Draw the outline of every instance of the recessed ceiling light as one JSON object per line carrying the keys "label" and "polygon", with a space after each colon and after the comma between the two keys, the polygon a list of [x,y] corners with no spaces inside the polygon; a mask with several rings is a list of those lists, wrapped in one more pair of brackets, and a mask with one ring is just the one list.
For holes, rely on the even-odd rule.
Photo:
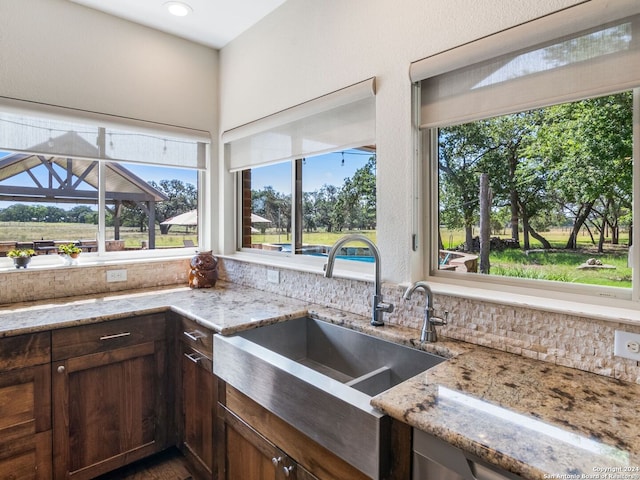
{"label": "recessed ceiling light", "polygon": [[179,16],[185,16],[193,11],[192,7],[185,3],[177,1],[168,1],[164,5],[172,15]]}

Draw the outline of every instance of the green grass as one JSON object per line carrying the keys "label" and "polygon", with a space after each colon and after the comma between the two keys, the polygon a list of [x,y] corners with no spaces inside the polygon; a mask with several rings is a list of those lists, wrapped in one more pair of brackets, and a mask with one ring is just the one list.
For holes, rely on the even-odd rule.
{"label": "green grass", "polygon": [[[622,245],[616,246],[605,244],[605,254],[598,255],[588,236],[581,235],[578,240],[578,250],[574,252],[562,250],[531,252],[527,255],[523,250],[511,249],[500,252],[492,252],[490,257],[491,275],[550,280],[564,282],[631,288],[632,269],[627,266],[627,249]],[[0,222],[0,241],[16,241],[27,242],[37,240],[67,240],[96,239],[97,226],[85,224],[65,223],[15,222]],[[184,240],[191,240],[197,245],[197,234],[194,230],[183,227],[172,227],[169,234],[163,235],[156,229],[156,248],[182,247]],[[332,245],[341,237],[349,233],[362,233],[375,242],[376,238],[376,231],[363,231],[351,232],[344,231],[331,233],[323,232],[303,233],[303,244]],[[127,248],[140,248],[143,241],[148,241],[148,234],[133,228],[121,228],[121,236]],[[264,234],[259,233],[252,235],[252,243],[286,243],[291,241],[291,236],[270,231]],[[564,247],[569,231],[559,229],[542,233],[556,248]],[[605,264],[614,265],[617,269],[600,269],[578,270],[577,267],[591,257],[597,258]],[[450,238],[454,247],[464,242],[463,231],[443,231],[443,241],[446,250],[449,246]],[[114,238],[113,228],[107,228],[106,239]],[[541,248],[537,242],[532,242],[532,249]],[[627,242],[627,237],[619,239],[623,244]]]}
{"label": "green grass", "polygon": [[[531,278],[576,283],[631,288],[631,280],[632,270],[627,264],[627,250],[622,248],[616,249],[611,248],[608,253],[599,255],[591,251],[582,251],[570,252],[566,251],[534,252],[527,254],[520,250],[507,250],[500,252],[492,252],[490,259],[490,274],[524,278]],[[577,269],[579,265],[586,262],[590,258],[596,258],[604,264],[616,266],[616,269]]]}
{"label": "green grass", "polygon": [[[329,233],[325,232],[310,232],[312,233],[303,232],[303,244],[322,245],[332,246],[339,238],[351,233],[358,233],[364,235],[375,242],[376,240],[376,231],[342,231],[340,232],[333,232]],[[256,244],[273,243],[286,243],[291,241],[291,234],[264,233],[266,234],[252,234],[252,243]]]}
{"label": "green grass", "polygon": [[[96,239],[97,233],[97,225],[73,223],[16,222],[0,222],[0,241],[31,242],[35,240],[45,240],[68,241]],[[197,245],[197,234],[193,228],[177,227],[173,226],[168,234],[164,235],[160,234],[159,228],[156,229],[156,248],[182,247],[184,240],[190,239]],[[120,227],[120,239],[125,241],[125,248],[140,248],[143,241],[148,241],[148,232],[140,232],[136,228]],[[114,239],[114,227],[106,227],[106,239]]]}

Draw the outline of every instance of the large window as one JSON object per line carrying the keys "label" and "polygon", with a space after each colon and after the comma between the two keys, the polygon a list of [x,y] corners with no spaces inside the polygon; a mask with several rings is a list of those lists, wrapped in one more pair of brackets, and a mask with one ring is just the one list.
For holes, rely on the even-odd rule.
{"label": "large window", "polygon": [[[237,248],[258,250],[290,255],[326,255],[338,237],[355,230],[375,237],[375,134],[376,128],[375,79],[371,78],[225,132],[224,131],[225,161],[231,172],[237,172],[239,199]],[[353,248],[354,254],[345,251],[343,256],[359,260],[371,260],[366,247]]]}
{"label": "large window", "polygon": [[632,234],[632,203],[633,194],[632,129],[633,93],[628,92],[574,102],[438,129],[438,152],[439,270],[470,271],[485,274],[629,288],[633,279],[628,260]]}
{"label": "large window", "polygon": [[[466,280],[532,286],[532,280],[541,288],[586,292],[622,298],[637,298],[638,282],[634,282],[634,244],[639,214],[633,200],[638,197],[637,168],[633,162],[639,151],[640,59],[640,16],[635,15],[511,53],[447,71],[428,58],[412,71],[421,70],[419,119],[423,142],[423,157],[430,173],[429,215],[431,223],[428,255],[432,274],[452,278],[462,274]],[[515,28],[508,38],[518,38]]]}
{"label": "large window", "polygon": [[[326,255],[336,240],[347,233],[364,233],[374,240],[376,225],[375,149],[369,146],[246,170],[239,173],[241,187],[242,248],[258,249],[263,251],[320,256]],[[367,249],[350,246],[351,250],[344,252],[343,258],[368,262],[371,258]]]}
{"label": "large window", "polygon": [[96,126],[91,122],[60,120],[59,115],[38,117],[36,112],[14,112],[10,107],[4,112],[0,107],[0,149],[7,149],[0,152],[0,257],[13,248],[33,249],[37,255],[55,254],[61,244],[73,243],[89,255],[99,255],[105,252],[139,251],[139,255],[146,255],[148,251],[197,245],[198,175],[204,166],[207,147],[205,142],[138,125],[131,129]]}

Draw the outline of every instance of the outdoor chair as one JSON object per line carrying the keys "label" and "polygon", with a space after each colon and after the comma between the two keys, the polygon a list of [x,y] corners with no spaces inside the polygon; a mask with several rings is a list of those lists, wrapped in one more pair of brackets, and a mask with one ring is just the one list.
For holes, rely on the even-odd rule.
{"label": "outdoor chair", "polygon": [[48,254],[52,252],[57,254],[57,248],[53,240],[47,241],[33,241],[33,248],[37,255],[44,254]]}

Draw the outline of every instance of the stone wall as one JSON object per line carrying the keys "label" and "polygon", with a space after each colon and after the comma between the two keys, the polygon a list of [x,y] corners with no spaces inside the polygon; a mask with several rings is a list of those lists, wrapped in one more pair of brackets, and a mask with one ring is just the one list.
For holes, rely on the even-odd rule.
{"label": "stone wall", "polygon": [[[0,274],[0,305],[11,303],[61,298],[78,295],[87,295],[179,284],[183,283],[188,286],[188,277],[189,259],[155,259],[148,261],[114,265],[64,267],[43,269],[32,268],[7,271]],[[127,270],[127,280],[119,282],[106,282],[106,272],[110,270],[123,270]]]}
{"label": "stone wall", "polygon": [[[449,325],[438,328],[441,335],[475,344],[481,345],[548,362],[632,382],[640,383],[640,368],[638,362],[613,356],[614,330],[619,329],[640,333],[640,326],[525,308],[440,294],[434,297],[435,315],[442,316],[445,311],[449,311]],[[220,272],[222,278],[237,283],[365,316],[370,315],[372,286],[371,282],[340,279],[327,279],[320,274],[295,271],[226,259],[222,259]],[[417,339],[422,323],[425,301],[422,291],[417,291],[410,301],[402,300],[404,288],[391,284],[384,284],[383,289],[384,300],[395,305],[393,314],[385,314],[385,322],[415,328]],[[280,282],[276,284],[267,282],[267,270],[279,270]]]}

